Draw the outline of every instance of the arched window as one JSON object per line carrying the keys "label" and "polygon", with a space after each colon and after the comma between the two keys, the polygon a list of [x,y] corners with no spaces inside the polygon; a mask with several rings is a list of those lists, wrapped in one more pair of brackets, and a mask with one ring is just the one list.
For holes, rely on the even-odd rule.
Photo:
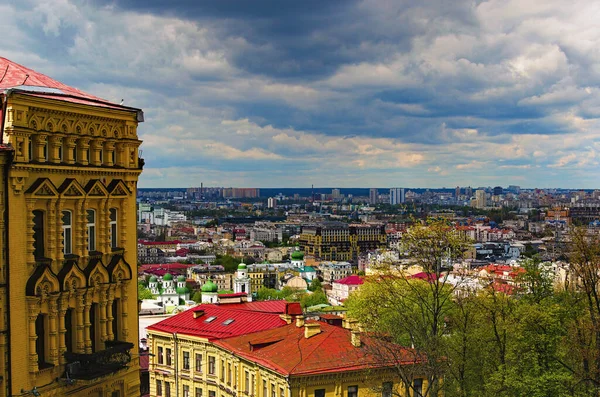
{"label": "arched window", "polygon": [[70,308],[66,310],[65,315],[65,342],[66,352],[76,352],[76,329],[74,309]]}
{"label": "arched window", "polygon": [[33,227],[34,235],[33,233],[34,243],[34,258],[43,258],[45,253],[44,236],[44,212],[40,210],[34,210],[33,213]]}
{"label": "arched window", "polygon": [[87,220],[88,242],[88,251],[96,251],[96,214],[95,210],[87,209]]}
{"label": "arched window", "polygon": [[36,353],[38,357],[38,369],[45,369],[53,365],[47,361],[49,361],[48,348],[48,338],[49,334],[45,331],[49,329],[48,326],[48,322],[47,315],[43,314],[39,314],[36,319],[35,323],[36,337],[37,335],[36,344]]}
{"label": "arched window", "polygon": [[110,242],[111,248],[116,248],[119,246],[118,235],[118,224],[117,220],[118,212],[117,208],[110,208]]}
{"label": "arched window", "polygon": [[62,224],[63,234],[63,252],[65,255],[72,254],[72,212],[67,210],[62,212],[62,218],[63,226]]}

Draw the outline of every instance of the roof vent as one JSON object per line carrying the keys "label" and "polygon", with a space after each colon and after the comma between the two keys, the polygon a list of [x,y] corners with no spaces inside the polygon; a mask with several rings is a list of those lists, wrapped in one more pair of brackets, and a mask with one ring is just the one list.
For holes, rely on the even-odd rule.
{"label": "roof vent", "polygon": [[320,324],[317,322],[313,322],[309,323],[305,323],[304,326],[304,335],[306,339],[318,334],[322,332],[321,331]]}

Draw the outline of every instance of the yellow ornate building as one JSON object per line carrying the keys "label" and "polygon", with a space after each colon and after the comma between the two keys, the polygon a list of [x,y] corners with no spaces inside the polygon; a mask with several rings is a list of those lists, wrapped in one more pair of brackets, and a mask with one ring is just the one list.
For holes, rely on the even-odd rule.
{"label": "yellow ornate building", "polygon": [[139,396],[138,313],[136,270],[136,185],[144,162],[138,156],[137,124],[143,120],[142,110],[114,104],[82,92],[0,57],[0,97],[2,101],[2,143],[4,148],[2,160],[0,239],[2,250],[0,275],[0,397],[19,395],[119,397]]}

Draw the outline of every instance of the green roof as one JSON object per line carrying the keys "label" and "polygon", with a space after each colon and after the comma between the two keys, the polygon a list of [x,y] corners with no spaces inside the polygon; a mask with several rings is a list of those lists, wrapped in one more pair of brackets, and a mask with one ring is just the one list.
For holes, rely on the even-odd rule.
{"label": "green roof", "polygon": [[304,253],[301,251],[297,251],[299,250],[292,252],[291,257],[292,260],[303,260],[304,256]]}
{"label": "green roof", "polygon": [[178,276],[177,280],[178,282],[182,282],[186,281],[186,277],[182,275]]}
{"label": "green roof", "polygon": [[305,266],[298,271],[303,272],[316,272],[316,271],[313,267],[309,266]]}
{"label": "green roof", "polygon": [[163,277],[163,281],[171,281],[173,280],[173,276],[169,273],[166,273]]}
{"label": "green roof", "polygon": [[242,262],[242,264],[241,262],[238,266],[238,270],[245,270],[247,267],[247,265]]}
{"label": "green roof", "polygon": [[184,294],[189,293],[189,289],[186,287],[179,287],[175,289],[178,294]]}
{"label": "green roof", "polygon": [[156,282],[158,281],[157,277],[153,275],[154,276],[152,276],[149,278],[149,282]]}
{"label": "green roof", "polygon": [[210,293],[219,291],[218,290],[218,286],[215,283],[210,280],[209,280],[201,287],[201,291],[204,292],[210,292]]}

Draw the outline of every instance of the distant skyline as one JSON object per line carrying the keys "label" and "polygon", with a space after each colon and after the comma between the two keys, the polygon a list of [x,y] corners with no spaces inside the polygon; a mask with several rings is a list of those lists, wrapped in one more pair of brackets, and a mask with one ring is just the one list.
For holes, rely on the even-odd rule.
{"label": "distant skyline", "polygon": [[138,187],[204,186],[273,186],[290,187],[316,184],[345,188],[355,186],[463,186],[465,179],[473,186],[521,186],[595,189],[600,186],[600,28],[600,3],[593,1],[511,0],[467,1],[308,0],[301,2],[272,0],[168,1],[146,0],[26,0],[0,5],[0,23],[3,27],[0,55],[102,98],[144,109],[146,120],[138,129],[146,165]]}

